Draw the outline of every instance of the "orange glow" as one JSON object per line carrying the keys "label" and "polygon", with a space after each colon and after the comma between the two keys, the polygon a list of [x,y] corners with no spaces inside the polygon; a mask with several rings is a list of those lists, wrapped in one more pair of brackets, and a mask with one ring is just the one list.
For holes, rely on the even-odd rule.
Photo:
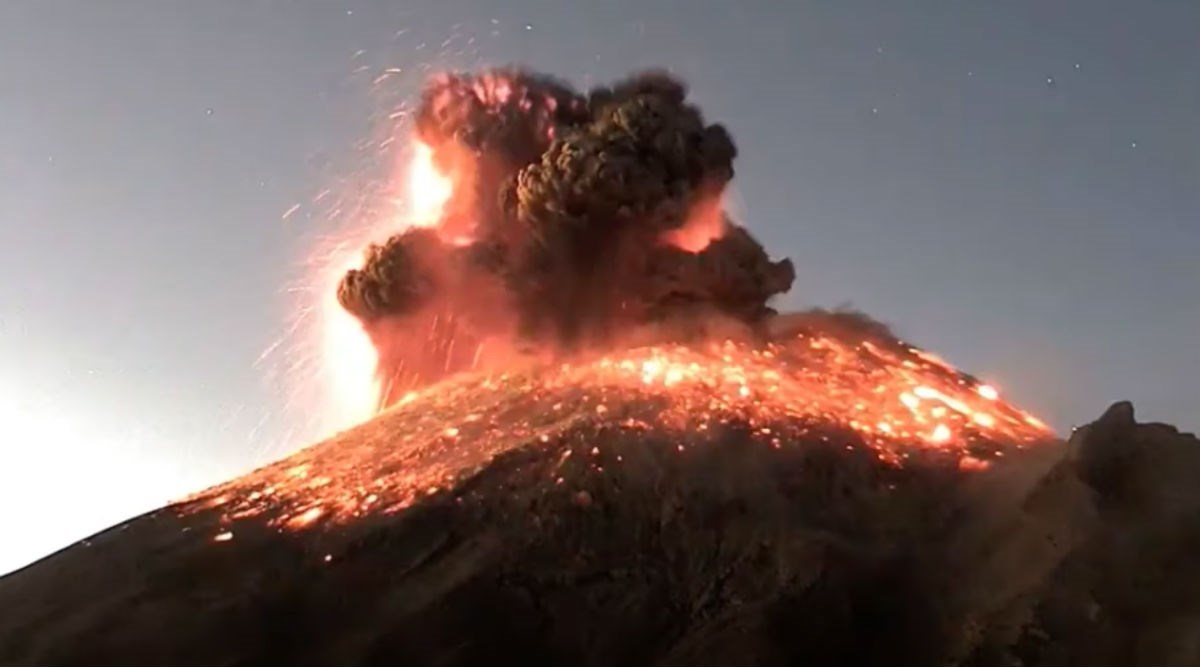
{"label": "orange glow", "polygon": [[716,196],[703,198],[692,210],[683,226],[662,235],[662,241],[668,244],[691,253],[699,253],[725,234],[726,228],[722,199]]}
{"label": "orange glow", "polygon": [[[1053,440],[1053,434],[1036,418],[989,394],[980,384],[937,359],[895,341],[857,339],[843,334],[800,334],[789,340],[764,346],[732,341],[646,346],[560,364],[533,363],[498,374],[465,374],[409,394],[356,432],[336,438],[198,496],[191,507],[209,509],[218,498],[226,525],[260,514],[280,529],[292,530],[402,509],[422,497],[449,488],[502,453],[534,443],[573,442],[572,432],[597,426],[666,435],[672,451],[685,452],[734,427],[770,448],[814,446],[815,441],[871,450],[884,465],[905,466],[913,458],[941,460],[967,474],[987,469],[994,460],[1010,452]],[[595,447],[587,438],[580,455]]]}
{"label": "orange glow", "polygon": [[358,321],[343,309],[337,299],[337,284],[345,273],[361,264],[360,255],[356,252],[340,263],[332,264],[325,281],[327,285],[321,305],[322,355],[326,379],[329,384],[329,392],[333,405],[329,406],[334,427],[340,429],[360,423],[376,413],[380,394],[380,384],[376,376],[377,353],[368,336]]}
{"label": "orange glow", "polygon": [[322,407],[323,416],[334,432],[361,423],[378,412],[382,387],[377,374],[378,353],[360,323],[342,308],[336,297],[338,284],[347,271],[361,267],[363,260],[362,249],[370,239],[377,241],[411,227],[436,225],[452,192],[452,181],[436,169],[431,148],[419,142],[414,145],[409,165],[397,174],[406,187],[392,190],[407,189],[406,209],[390,218],[363,225],[345,239],[323,264],[317,293],[321,299],[318,307],[321,342],[321,375],[326,386],[329,404]]}
{"label": "orange glow", "polygon": [[434,162],[432,149],[424,143],[418,142],[414,146],[412,159],[408,169],[408,203],[409,223],[418,226],[430,226],[436,224],[441,217],[443,210],[453,191],[453,181],[438,170]]}
{"label": "orange glow", "polygon": [[324,510],[320,506],[310,508],[298,515],[286,521],[286,523],[290,528],[298,529],[306,527],[314,523],[324,514]]}

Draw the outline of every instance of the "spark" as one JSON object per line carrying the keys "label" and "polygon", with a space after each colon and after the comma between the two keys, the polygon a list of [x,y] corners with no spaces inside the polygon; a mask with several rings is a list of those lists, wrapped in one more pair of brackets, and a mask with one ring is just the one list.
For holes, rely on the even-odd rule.
{"label": "spark", "polygon": [[930,436],[930,441],[934,443],[944,443],[949,441],[953,436],[953,434],[949,427],[944,424],[938,424]]}
{"label": "spark", "polygon": [[289,528],[298,529],[307,527],[315,522],[324,515],[324,510],[318,506],[307,509],[302,513],[290,519],[286,522]]}
{"label": "spark", "polygon": [[343,309],[337,299],[337,284],[348,270],[360,267],[361,259],[356,255],[348,255],[341,264],[332,264],[323,282],[327,285],[322,302],[323,356],[326,382],[328,380],[335,405],[331,406],[340,425],[347,426],[363,421],[373,415],[379,399],[379,381],[374,375],[378,358],[374,347],[359,322]]}

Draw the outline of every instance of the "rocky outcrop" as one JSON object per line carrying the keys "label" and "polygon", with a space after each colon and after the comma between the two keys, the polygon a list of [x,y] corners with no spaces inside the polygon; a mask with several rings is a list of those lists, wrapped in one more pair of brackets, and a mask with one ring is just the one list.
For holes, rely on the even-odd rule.
{"label": "rocky outcrop", "polygon": [[1068,441],[1066,456],[1050,474],[1051,484],[1082,486],[1088,501],[1074,518],[1074,547],[1062,557],[1028,604],[1028,620],[1009,647],[1013,664],[1162,665],[1200,665],[1200,514],[1200,439],[1163,424],[1137,424],[1132,404],[1123,401],[1110,407],[1099,420],[1076,431]]}

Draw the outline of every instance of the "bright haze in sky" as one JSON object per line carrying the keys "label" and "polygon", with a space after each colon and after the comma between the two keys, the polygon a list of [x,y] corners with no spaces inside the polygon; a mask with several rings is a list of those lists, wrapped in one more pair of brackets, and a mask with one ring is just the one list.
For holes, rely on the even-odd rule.
{"label": "bright haze in sky", "polygon": [[1200,3],[1186,1],[1028,0],[994,3],[874,0],[825,3],[707,0],[576,2],[339,1],[113,2],[6,0],[0,9],[0,572],[15,568],[116,522],[305,445],[323,431],[318,388],[294,386],[295,345],[275,347],[303,303],[307,258],[339,228],[328,219],[330,196],[348,196],[388,173],[374,157],[390,111],[433,70],[519,62],[589,86],[641,67],[669,66],[688,80],[710,119],[727,123],[739,145],[734,211],[774,255],[793,258],[798,281],[783,306],[852,304],[892,324],[903,336],[1004,389],[1007,397],[1063,430],[1096,417],[1113,400],[1134,399],[1141,417],[1200,428],[1200,54]]}

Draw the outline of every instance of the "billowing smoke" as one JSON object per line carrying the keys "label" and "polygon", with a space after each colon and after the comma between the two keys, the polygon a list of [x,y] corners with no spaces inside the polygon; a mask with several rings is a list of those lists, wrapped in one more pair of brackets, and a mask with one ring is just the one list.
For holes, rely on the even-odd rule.
{"label": "billowing smoke", "polygon": [[395,391],[474,365],[488,340],[501,339],[544,349],[568,349],[609,341],[631,326],[705,313],[720,314],[754,326],[772,312],[768,300],[790,288],[795,275],[790,260],[772,261],[759,243],[724,214],[720,200],[734,173],[735,144],[723,125],[708,123],[679,80],[664,72],[648,72],[582,95],[560,81],[512,67],[473,74],[441,75],[425,89],[415,125],[416,139],[431,150],[435,167],[452,182],[452,193],[433,226],[408,230],[368,249],[363,267],[349,272],[339,286],[339,303],[363,323],[379,352],[381,375]]}

